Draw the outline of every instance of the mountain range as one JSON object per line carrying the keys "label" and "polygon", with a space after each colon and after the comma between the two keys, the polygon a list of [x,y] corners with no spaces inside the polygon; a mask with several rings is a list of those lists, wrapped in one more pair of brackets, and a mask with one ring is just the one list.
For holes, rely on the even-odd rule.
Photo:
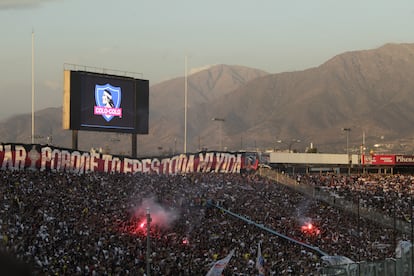
{"label": "mountain range", "polygon": [[[300,71],[272,74],[259,69],[233,65],[215,65],[193,74],[165,81],[150,86],[149,135],[138,135],[138,156],[158,155],[184,152],[185,101],[187,97],[187,152],[195,152],[201,149],[238,151],[243,150],[291,150],[303,152],[312,148],[324,153],[359,153],[364,146],[367,152],[412,154],[414,146],[414,44],[390,44],[374,49],[341,53],[317,67]],[[62,107],[45,109],[35,113],[36,142],[71,148],[72,131],[62,130]],[[114,154],[130,154],[131,135],[99,132],[79,132],[79,150],[89,150],[92,146]],[[30,143],[31,123],[31,114],[23,114],[0,121],[0,142]]]}

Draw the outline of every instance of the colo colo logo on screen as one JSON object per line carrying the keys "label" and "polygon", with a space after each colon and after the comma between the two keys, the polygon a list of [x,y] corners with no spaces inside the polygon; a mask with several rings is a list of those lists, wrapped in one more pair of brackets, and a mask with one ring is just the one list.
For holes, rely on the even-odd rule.
{"label": "colo colo logo on screen", "polygon": [[121,118],[122,116],[122,108],[120,108],[121,98],[121,88],[113,86],[109,84],[103,85],[95,85],[95,98],[96,106],[94,106],[94,115],[102,115],[105,120],[109,122],[114,116]]}

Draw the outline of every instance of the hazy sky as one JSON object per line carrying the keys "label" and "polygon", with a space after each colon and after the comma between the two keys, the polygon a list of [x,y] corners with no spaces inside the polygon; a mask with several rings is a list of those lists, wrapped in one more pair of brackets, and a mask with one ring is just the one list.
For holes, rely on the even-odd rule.
{"label": "hazy sky", "polygon": [[0,0],[0,78],[2,102],[0,113],[0,120],[15,114],[31,113],[32,39],[32,30],[34,35],[35,110],[62,106],[64,64],[71,64],[141,73],[152,85],[167,79],[185,75],[185,56],[188,56],[188,70],[215,64],[241,65],[264,70],[270,73],[300,70],[318,66],[334,56],[343,52],[376,48],[387,43],[414,43],[414,0],[406,0],[211,0],[207,1],[187,0],[147,0]]}

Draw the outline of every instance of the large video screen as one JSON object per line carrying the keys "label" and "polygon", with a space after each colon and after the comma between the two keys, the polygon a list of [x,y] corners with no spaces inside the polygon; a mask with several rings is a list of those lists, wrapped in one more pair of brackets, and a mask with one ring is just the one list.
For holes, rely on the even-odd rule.
{"label": "large video screen", "polygon": [[64,71],[64,100],[63,129],[117,132],[144,134],[148,134],[149,108],[149,81],[135,78],[81,71]]}

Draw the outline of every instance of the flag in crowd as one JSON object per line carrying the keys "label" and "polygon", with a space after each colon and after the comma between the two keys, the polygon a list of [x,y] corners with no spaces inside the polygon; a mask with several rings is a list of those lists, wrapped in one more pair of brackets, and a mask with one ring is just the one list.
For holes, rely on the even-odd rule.
{"label": "flag in crowd", "polygon": [[213,266],[211,268],[206,275],[207,276],[220,276],[232,257],[234,253],[234,248],[226,257],[215,262]]}
{"label": "flag in crowd", "polygon": [[264,259],[261,252],[260,242],[258,245],[258,249],[256,263],[256,267],[258,271],[258,275],[260,276],[264,276],[265,275],[264,270]]}

